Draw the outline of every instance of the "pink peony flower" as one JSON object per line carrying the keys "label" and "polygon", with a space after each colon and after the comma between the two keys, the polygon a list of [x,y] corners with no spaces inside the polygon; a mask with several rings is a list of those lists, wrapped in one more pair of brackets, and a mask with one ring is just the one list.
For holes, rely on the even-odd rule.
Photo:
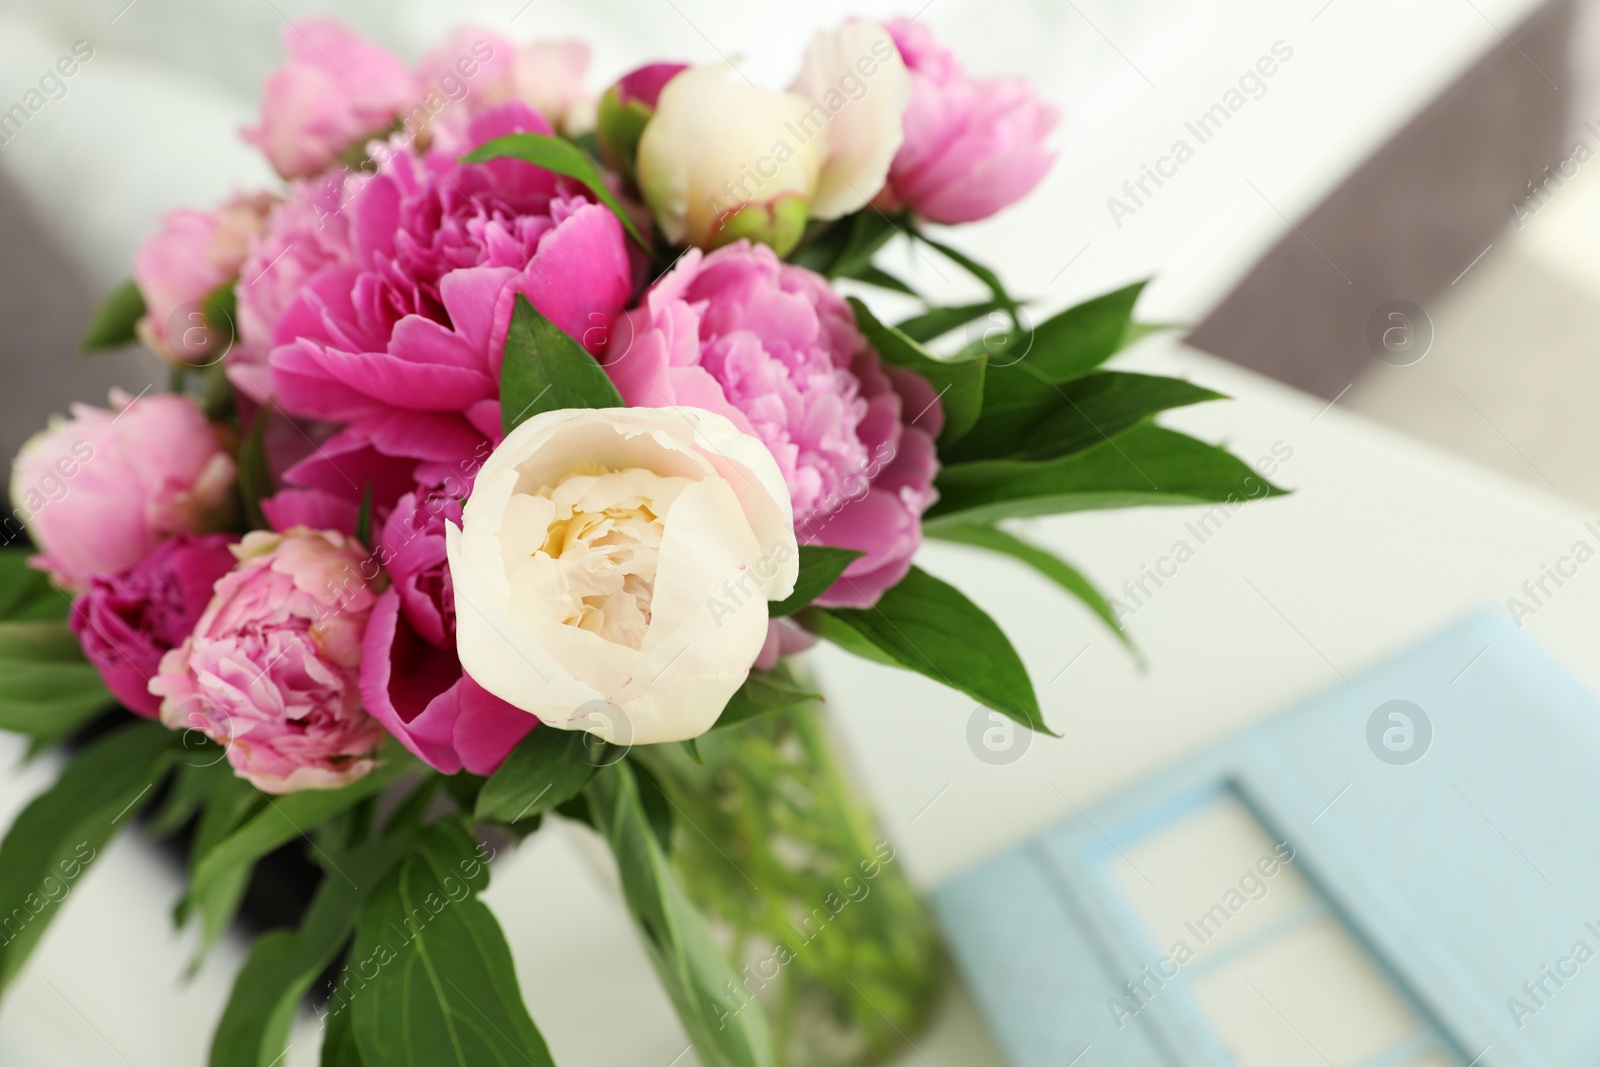
{"label": "pink peony flower", "polygon": [[162,698],[160,720],[171,729],[197,729],[225,746],[229,761],[239,775],[269,794],[342,786],[370,772],[384,730],[362,707],[358,679],[362,640],[378,593],[366,576],[377,571],[360,544],[339,534],[299,528],[286,534],[252,532],[234,549],[238,565],[220,581],[192,636],[164,657],[149,691]]}
{"label": "pink peony flower", "polygon": [[1021,78],[975,79],[966,74],[953,54],[936,42],[925,26],[901,18],[885,24],[911,73],[912,96],[903,117],[905,139],[895,157],[879,202],[893,211],[905,206],[928,220],[950,224],[982,220],[1023,197],[1044,177],[1055,157],[1041,145],[1059,117],[1055,109],[1039,101],[1032,86]]}
{"label": "pink peony flower", "polygon": [[64,588],[82,590],[91,577],[115,575],[147,558],[166,538],[181,532],[220,529],[232,513],[235,466],[194,400],[178,395],[129,396],[114,390],[112,411],[74,404],[71,419],[58,419],[27,443],[14,461],[11,488],[13,504],[42,553],[34,562]]}
{"label": "pink peony flower", "polygon": [[461,524],[461,499],[468,487],[458,483],[451,488],[426,489],[403,497],[385,525],[376,550],[393,583],[378,599],[364,643],[360,685],[369,711],[412,752],[439,771],[451,775],[463,769],[475,774],[492,775],[515,745],[539,723],[535,717],[492,695],[464,674],[456,652],[455,593],[446,557],[445,523]]}
{"label": "pink peony flower", "polygon": [[[289,415],[344,424],[345,428],[287,476],[293,484],[328,488],[361,483],[345,469],[352,457],[395,457],[416,464],[455,464],[501,436],[498,391],[500,363],[514,298],[520,292],[546,317],[599,349],[632,290],[632,270],[621,227],[614,215],[573,182],[514,159],[467,166],[437,152],[421,157],[402,152],[387,160],[376,176],[359,182],[345,203],[343,233],[325,264],[302,280],[299,295],[273,327],[272,378],[278,400]],[[487,111],[472,122],[472,144],[517,131],[550,132],[542,118],[517,101]],[[280,240],[270,223],[265,245]]]}
{"label": "pink peony flower", "polygon": [[[209,294],[237,278],[252,240],[259,234],[274,200],[269,195],[238,196],[209,212],[182,208],[164,215],[160,230],[142,245],[132,260],[147,311],[137,326],[141,341],[161,355],[187,362],[198,362],[213,354],[229,338],[207,327],[197,307]],[[191,314],[179,314],[188,305]]]}
{"label": "pink peony flower", "polygon": [[260,125],[242,130],[245,139],[260,148],[284,178],[304,178],[324,171],[346,151],[370,138],[382,136],[396,116],[410,107],[419,90],[407,66],[386,51],[332,20],[314,17],[293,24],[284,30],[284,41],[291,58],[269,76],[264,92]]}
{"label": "pink peony flower", "polygon": [[418,68],[418,79],[426,88],[436,91],[441,101],[434,121],[429,124],[430,134],[448,149],[458,145],[469,120],[487,109],[510,100],[519,100],[540,114],[550,126],[570,133],[583,122],[587,97],[584,80],[590,58],[589,46],[578,40],[546,40],[518,46],[496,32],[479,27],[461,26],[423,59]]}
{"label": "pink peony flower", "polygon": [[92,578],[87,591],[75,599],[70,623],[89,661],[95,666],[114,696],[128,709],[149,719],[157,716],[161,701],[149,692],[149,682],[158,672],[162,657],[189,637],[210,601],[215,583],[234,568],[235,559],[229,548],[234,539],[221,533],[201,536],[183,533],[163,543],[150,556],[118,575]]}
{"label": "pink peony flower", "polygon": [[866,552],[818,602],[835,606],[869,606],[906,574],[921,539],[920,518],[937,497],[931,483],[938,468],[934,441],[944,421],[933,387],[912,372],[885,366],[857,329],[850,308],[821,275],[781,262],[769,247],[741,242],[707,254],[691,249],[618,326],[605,367],[629,406],[694,406],[722,414],[769,446],[789,487],[799,542],[854,548]]}
{"label": "pink peony flower", "polygon": [[268,357],[279,339],[278,325],[312,278],[327,268],[350,263],[354,255],[342,201],[347,189],[359,189],[359,179],[336,179],[295,182],[288,197],[274,207],[240,268],[237,288],[237,337],[226,364],[230,378],[238,390],[255,403],[264,403],[273,395]]}

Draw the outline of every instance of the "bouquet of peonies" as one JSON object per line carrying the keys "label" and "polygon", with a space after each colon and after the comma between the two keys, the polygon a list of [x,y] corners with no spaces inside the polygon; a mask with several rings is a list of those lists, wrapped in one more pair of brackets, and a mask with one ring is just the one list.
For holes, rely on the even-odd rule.
{"label": "bouquet of peonies", "polygon": [[[51,919],[38,885],[84,863],[139,811],[153,832],[190,834],[190,888],[177,914],[211,941],[230,923],[258,860],[301,835],[329,871],[299,926],[257,939],[213,1041],[213,1064],[272,1064],[283,1053],[295,1005],[340,957],[323,1064],[552,1062],[518,989],[507,944],[483,902],[489,841],[521,838],[551,812],[588,825],[612,848],[628,908],[703,1063],[774,1064],[764,1014],[738,997],[735,965],[681,885],[655,752],[701,761],[701,745],[817,699],[785,658],[819,641],[932,678],[1031,730],[1046,729],[1027,673],[999,627],[959,591],[912,565],[925,534],[1008,554],[1075,594],[1115,629],[1113,609],[1071,566],[995,525],[1006,518],[1121,506],[1245,500],[1278,492],[1226,452],[1153,424],[1154,414],[1218,395],[1184,381],[1100,369],[1147,328],[1131,321],[1138,284],[1064,311],[1033,328],[997,276],[925,229],[985,218],[1026,194],[1047,171],[1053,114],[1020,79],[975,79],[916,22],[852,22],[812,40],[787,91],[757,87],[731,68],[655,63],[628,74],[594,100],[582,89],[587,48],[571,41],[519,47],[488,31],[460,30],[413,68],[334,23],[313,19],[286,32],[290,59],[269,78],[259,124],[243,132],[286,180],[282,187],[168,215],[89,329],[87,350],[140,342],[172,362],[172,385],[54,420],[14,461],[8,540],[34,543],[0,555],[0,726],[71,754],[58,782],[26,808],[0,847],[0,988],[15,974]],[[918,294],[874,260],[895,239],[970,274],[986,295],[884,324],[855,293]]]}

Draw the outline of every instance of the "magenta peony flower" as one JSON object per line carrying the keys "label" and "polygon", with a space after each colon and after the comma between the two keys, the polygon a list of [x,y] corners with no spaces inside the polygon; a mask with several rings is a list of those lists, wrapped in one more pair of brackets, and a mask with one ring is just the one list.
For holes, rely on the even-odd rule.
{"label": "magenta peony flower", "polygon": [[384,730],[362,707],[357,677],[363,637],[378,593],[367,578],[377,570],[358,543],[339,534],[299,528],[286,534],[252,532],[234,549],[238,565],[220,581],[192,636],[164,657],[149,691],[162,698],[160,720],[171,729],[197,729],[224,745],[235,772],[267,793],[342,786],[370,772]]}
{"label": "magenta peony flower", "polygon": [[393,583],[377,602],[363,648],[361,687],[369,711],[412,752],[442,773],[453,774],[463,769],[475,774],[492,775],[513,747],[539,722],[536,718],[487,692],[464,673],[456,651],[455,594],[446,558],[445,523],[461,524],[461,498],[469,487],[461,485],[405,495],[385,525],[376,550]]}
{"label": "magenta peony flower", "polygon": [[1055,157],[1041,146],[1058,119],[1057,110],[1039,101],[1032,86],[1021,78],[977,79],[968,76],[952,53],[937,43],[925,26],[899,18],[885,24],[911,73],[912,94],[903,118],[905,139],[894,159],[879,202],[893,211],[905,207],[932,221],[951,224],[984,219],[1023,197],[1044,177]]}
{"label": "magenta peony flower", "polygon": [[157,675],[162,657],[189,637],[210,601],[215,583],[234,568],[235,560],[230,548],[234,538],[219,534],[200,536],[182,533],[162,544],[148,557],[119,575],[91,578],[87,591],[75,598],[70,623],[89,661],[95,666],[114,696],[128,709],[149,719],[157,716],[161,701],[149,692],[149,681]]}
{"label": "magenta peony flower", "polygon": [[333,20],[312,17],[285,28],[284,41],[291,57],[269,76],[264,92],[260,125],[242,130],[245,139],[260,148],[281,175],[292,179],[316,175],[333,164],[345,151],[369,138],[384,136],[393,119],[412,105],[418,93],[417,83],[403,62]]}
{"label": "magenta peony flower", "polygon": [[938,466],[933,443],[944,422],[937,395],[924,379],[900,368],[884,366],[857,329],[850,308],[821,275],[779,261],[770,248],[741,241],[708,254],[691,249],[620,324],[605,367],[629,406],[693,406],[722,414],[764,442],[773,453],[789,487],[799,542],[836,545],[866,552],[818,602],[835,606],[869,606],[905,575],[921,539],[920,518],[936,497],[932,482]]}
{"label": "magenta peony flower", "polygon": [[[344,424],[344,429],[287,476],[293,484],[333,488],[353,482],[346,468],[352,455],[398,457],[413,464],[455,464],[500,437],[498,386],[501,357],[515,295],[521,293],[549,319],[598,347],[632,292],[631,266],[620,223],[579,185],[517,160],[467,166],[437,152],[422,157],[396,152],[372,179],[360,178],[344,203],[344,229],[324,263],[301,281],[299,295],[273,327],[272,380],[279,403],[289,415]],[[550,132],[547,124],[524,104],[511,102],[485,112],[472,122],[472,144],[517,131]],[[262,251],[290,237],[278,234],[274,215]],[[302,215],[284,215],[288,229],[301,225]]]}
{"label": "magenta peony flower", "polygon": [[42,553],[34,562],[64,588],[82,590],[92,576],[113,576],[144,560],[167,538],[179,532],[217,530],[226,524],[232,510],[235,466],[194,400],[178,395],[129,396],[114,390],[112,411],[74,404],[70,420],[57,419],[25,445],[14,461],[11,488],[13,505]]}
{"label": "magenta peony flower", "polygon": [[208,328],[198,315],[178,313],[189,304],[193,313],[208,295],[237,277],[252,240],[259,234],[274,200],[268,195],[238,196],[209,212],[182,208],[166,214],[157,233],[146,241],[135,255],[133,263],[147,311],[137,326],[141,341],[161,355],[187,362],[198,362],[214,354],[218,345],[229,339]]}

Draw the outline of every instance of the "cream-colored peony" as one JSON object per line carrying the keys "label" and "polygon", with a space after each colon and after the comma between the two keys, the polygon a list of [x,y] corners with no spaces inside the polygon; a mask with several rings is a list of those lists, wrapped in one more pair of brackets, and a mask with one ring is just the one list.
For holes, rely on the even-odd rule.
{"label": "cream-colored peony", "polygon": [[640,140],[636,165],[639,184],[661,228],[670,240],[710,248],[745,237],[767,243],[783,255],[799,238],[807,218],[834,219],[864,207],[883,186],[892,160],[903,139],[902,116],[910,95],[910,76],[888,32],[872,22],[851,22],[834,31],[817,33],[807,50],[800,74],[788,92],[753,86],[729,66],[694,68],[678,74],[662,89],[654,113]]}
{"label": "cream-colored peony", "polygon": [[719,415],[693,408],[560,409],[535,416],[513,431],[488,459],[463,510],[463,525],[447,527],[448,559],[455,591],[459,652],[464,669],[484,689],[556,728],[586,730],[619,744],[689,739],[709,729],[748,674],[767,634],[767,601],[792,593],[798,562],[788,490],[767,447]]}

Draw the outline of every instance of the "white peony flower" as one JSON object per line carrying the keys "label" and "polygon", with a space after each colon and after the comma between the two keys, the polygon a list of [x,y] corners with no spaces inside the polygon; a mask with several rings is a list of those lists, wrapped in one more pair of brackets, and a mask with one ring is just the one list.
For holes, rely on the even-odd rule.
{"label": "white peony flower", "polygon": [[799,563],[788,490],[767,447],[719,415],[693,408],[561,409],[536,415],[512,432],[487,460],[464,507],[461,527],[447,527],[447,550],[456,599],[459,654],[465,671],[483,688],[556,728],[587,730],[617,744],[650,743],[692,738],[708,730],[747,675],[767,635],[767,602],[792,593]]}
{"label": "white peony flower", "polygon": [[653,115],[640,140],[636,167],[639,185],[659,225],[670,240],[711,248],[744,236],[766,242],[783,254],[797,241],[807,218],[834,219],[864,207],[883,187],[890,164],[903,139],[902,117],[910,95],[910,76],[888,32],[874,23],[852,22],[835,31],[819,32],[808,47],[800,75],[787,93],[753,86],[727,66],[695,68],[677,75],[662,90]]}

